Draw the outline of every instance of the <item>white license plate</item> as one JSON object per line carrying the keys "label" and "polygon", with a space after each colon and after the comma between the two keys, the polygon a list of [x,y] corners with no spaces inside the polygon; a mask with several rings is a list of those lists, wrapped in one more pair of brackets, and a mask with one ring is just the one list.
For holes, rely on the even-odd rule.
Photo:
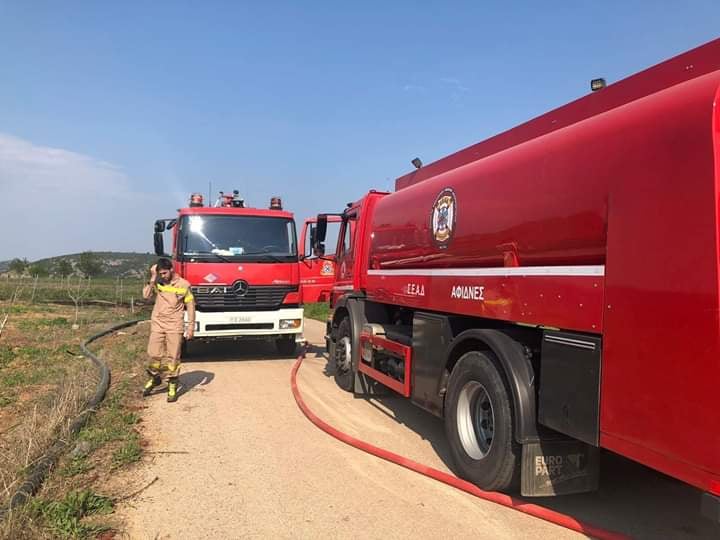
{"label": "white license plate", "polygon": [[246,323],[251,322],[251,317],[245,316],[238,316],[234,317],[230,317],[229,320],[232,323]]}

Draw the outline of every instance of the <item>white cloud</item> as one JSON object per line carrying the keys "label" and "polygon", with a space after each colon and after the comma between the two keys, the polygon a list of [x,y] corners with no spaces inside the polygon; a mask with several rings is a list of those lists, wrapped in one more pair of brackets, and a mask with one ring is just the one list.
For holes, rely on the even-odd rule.
{"label": "white cloud", "polygon": [[103,251],[148,251],[152,249],[152,223],[155,218],[171,215],[178,202],[174,196],[159,200],[158,196],[133,190],[130,180],[121,168],[93,157],[62,149],[41,146],[14,136],[0,133],[0,260],[15,257],[27,257],[32,260],[45,257],[86,250]]}
{"label": "white cloud", "polygon": [[456,78],[450,77],[444,77],[439,79],[440,83],[442,85],[450,90],[450,96],[453,101],[458,102],[462,99],[464,95],[470,91],[470,88],[462,84],[462,81]]}
{"label": "white cloud", "polygon": [[460,80],[456,78],[448,77],[440,78],[440,82],[445,85],[450,87],[459,92],[466,92],[470,90],[468,87],[464,86]]}

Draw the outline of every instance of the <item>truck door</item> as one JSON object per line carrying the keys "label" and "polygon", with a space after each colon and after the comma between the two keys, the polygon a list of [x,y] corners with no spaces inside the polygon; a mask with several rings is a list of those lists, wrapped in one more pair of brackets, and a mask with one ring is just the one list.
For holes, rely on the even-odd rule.
{"label": "truck door", "polygon": [[[335,280],[335,256],[332,252],[320,258],[313,254],[312,247],[317,222],[317,218],[308,218],[304,224],[299,247],[302,258],[300,262],[300,281],[302,288],[302,303],[328,302],[330,291]],[[338,233],[341,221],[340,217],[334,216],[328,216],[328,224],[326,238],[326,245],[332,248],[336,245]]]}

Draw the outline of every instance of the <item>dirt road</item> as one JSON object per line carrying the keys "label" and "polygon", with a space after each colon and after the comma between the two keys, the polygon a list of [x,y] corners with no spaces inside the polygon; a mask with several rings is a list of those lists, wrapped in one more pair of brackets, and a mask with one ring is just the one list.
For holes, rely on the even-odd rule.
{"label": "dirt road", "polygon": [[[176,404],[167,404],[162,393],[149,398],[143,421],[144,435],[150,442],[145,463],[114,482],[126,483],[127,493],[157,478],[157,482],[119,508],[130,538],[408,538],[514,538],[555,539],[584,537],[578,534],[470,496],[344,445],[315,428],[295,406],[288,381],[294,359],[279,359],[271,346],[228,344],[198,345],[183,368],[181,397]],[[603,462],[603,489],[596,494],[532,501],[641,538],[720,538],[720,529],[698,516],[699,493],[640,466],[615,458]],[[349,433],[439,469],[447,470],[448,456],[441,422],[398,398],[356,399],[336,387],[321,354],[322,324],[308,320],[306,335],[314,346],[299,375],[299,385],[309,405],[322,418]]]}

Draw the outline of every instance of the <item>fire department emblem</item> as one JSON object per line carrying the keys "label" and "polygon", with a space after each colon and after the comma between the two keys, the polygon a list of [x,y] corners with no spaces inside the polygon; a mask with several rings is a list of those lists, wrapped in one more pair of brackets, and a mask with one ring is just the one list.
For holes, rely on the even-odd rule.
{"label": "fire department emblem", "polygon": [[332,262],[330,261],[323,261],[323,263],[321,267],[320,273],[322,276],[326,276],[333,275],[334,273],[334,266]]}
{"label": "fire department emblem", "polygon": [[443,248],[448,247],[453,235],[456,221],[457,205],[454,191],[449,188],[445,188],[437,197],[432,209],[431,220],[431,228],[434,240],[438,247]]}

